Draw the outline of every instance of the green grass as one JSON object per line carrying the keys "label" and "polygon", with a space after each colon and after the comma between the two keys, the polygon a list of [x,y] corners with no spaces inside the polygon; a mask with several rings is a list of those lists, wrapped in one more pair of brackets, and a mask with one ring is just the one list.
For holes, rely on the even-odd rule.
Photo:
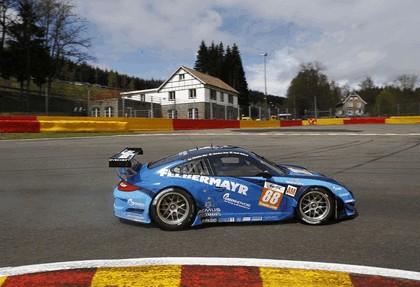
{"label": "green grass", "polygon": [[134,133],[115,133],[109,132],[97,133],[91,132],[93,133],[0,133],[0,140],[5,140],[28,139],[36,139],[57,138],[61,138],[82,137],[91,137],[102,136],[125,135],[129,135]]}

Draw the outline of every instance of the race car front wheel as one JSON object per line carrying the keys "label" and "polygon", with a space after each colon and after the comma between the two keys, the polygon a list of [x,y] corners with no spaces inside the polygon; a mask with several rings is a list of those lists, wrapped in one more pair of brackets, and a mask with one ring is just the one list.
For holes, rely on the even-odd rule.
{"label": "race car front wheel", "polygon": [[195,212],[195,206],[194,201],[189,193],[181,189],[170,188],[162,191],[156,196],[152,203],[150,211],[150,215],[153,221],[163,230],[180,230],[190,226],[194,220]]}
{"label": "race car front wheel", "polygon": [[308,224],[317,225],[322,224],[328,221],[331,217],[333,213],[333,209],[334,203],[332,196],[325,190],[320,188],[311,188],[303,194],[299,201],[298,206],[296,210],[297,217],[303,222]]}

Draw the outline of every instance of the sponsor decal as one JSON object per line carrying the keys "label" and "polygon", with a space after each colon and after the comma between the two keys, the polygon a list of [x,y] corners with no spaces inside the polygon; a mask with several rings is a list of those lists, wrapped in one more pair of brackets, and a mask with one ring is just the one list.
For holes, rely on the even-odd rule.
{"label": "sponsor decal", "polygon": [[273,183],[267,182],[265,182],[264,187],[259,200],[258,205],[264,207],[269,208],[275,210],[277,210],[279,207],[284,194],[285,188],[285,187]]}
{"label": "sponsor decal", "polygon": [[230,194],[228,193],[227,193],[223,195],[223,199],[225,203],[239,207],[247,209],[250,209],[251,205],[248,203],[243,202],[232,198],[230,198]]}
{"label": "sponsor decal", "polygon": [[297,188],[293,186],[289,185],[288,186],[286,190],[285,194],[290,196],[295,197],[297,190]]}
{"label": "sponsor decal", "polygon": [[264,216],[263,220],[264,219],[266,221],[272,221],[277,220],[280,218],[277,216],[273,215],[271,216]]}
{"label": "sponsor decal", "polygon": [[143,208],[145,207],[145,204],[144,203],[140,203],[135,201],[131,198],[130,199],[129,198],[127,202],[128,204],[129,205],[134,207],[138,207]]}
{"label": "sponsor decal", "polygon": [[[240,155],[246,157],[250,156],[249,155],[245,153],[233,151],[224,151],[222,152],[214,152],[206,154],[200,155],[193,157],[188,158],[187,160],[194,160],[205,157],[219,155],[232,155],[232,154],[236,155]],[[182,153],[181,155],[183,155]]]}
{"label": "sponsor decal", "polygon": [[219,217],[218,222],[235,222],[235,218],[233,217],[229,217],[227,218],[220,218]]}
{"label": "sponsor decal", "polygon": [[288,184],[299,185],[304,185],[304,183],[299,182],[299,179],[290,179],[292,180],[288,180],[284,181]]}
{"label": "sponsor decal", "polygon": [[129,219],[134,221],[143,222],[145,221],[143,216],[135,215],[128,213],[123,213],[123,216]]}
{"label": "sponsor decal", "polygon": [[163,177],[165,176],[170,177],[188,179],[192,180],[212,186],[215,186],[220,188],[224,188],[229,191],[237,193],[243,195],[247,196],[248,186],[228,180],[223,180],[220,178],[216,178],[207,176],[184,174],[173,173],[169,170],[165,168],[159,171],[159,175]]}
{"label": "sponsor decal", "polygon": [[261,221],[264,219],[260,216],[255,216],[257,217],[252,217],[251,220],[254,221]]}
{"label": "sponsor decal", "polygon": [[198,211],[198,216],[199,214],[200,218],[209,217],[217,217],[221,215],[221,209],[219,208],[205,208],[207,209],[202,209]]}
{"label": "sponsor decal", "polygon": [[342,187],[333,185],[332,188],[334,191],[338,191],[344,189]]}
{"label": "sponsor decal", "polygon": [[136,153],[135,151],[131,150],[126,150],[122,151],[118,157],[120,159],[126,159],[131,157],[135,155]]}
{"label": "sponsor decal", "polygon": [[350,193],[346,192],[348,193],[342,193],[338,195],[341,197],[345,197],[350,195]]}
{"label": "sponsor decal", "polygon": [[251,221],[251,217],[243,217],[242,220],[243,222],[247,222]]}
{"label": "sponsor decal", "polygon": [[217,221],[217,219],[215,218],[205,218],[207,219],[202,219],[202,223],[216,223]]}

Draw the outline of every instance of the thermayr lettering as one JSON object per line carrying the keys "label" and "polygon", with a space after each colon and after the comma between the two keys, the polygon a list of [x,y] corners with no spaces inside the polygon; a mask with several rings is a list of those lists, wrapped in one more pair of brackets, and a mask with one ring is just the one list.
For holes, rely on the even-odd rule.
{"label": "thermayr lettering", "polygon": [[237,194],[247,195],[248,187],[242,184],[227,180],[223,180],[219,178],[217,178],[206,176],[186,174],[173,173],[169,170],[167,169],[163,169],[159,172],[160,176],[165,176],[169,177],[189,179],[213,186],[225,188],[229,191],[239,193]]}

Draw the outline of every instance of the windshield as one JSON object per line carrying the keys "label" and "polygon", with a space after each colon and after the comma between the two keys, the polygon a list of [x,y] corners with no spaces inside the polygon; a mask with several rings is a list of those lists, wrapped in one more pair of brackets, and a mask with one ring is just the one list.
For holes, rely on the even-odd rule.
{"label": "windshield", "polygon": [[288,173],[289,172],[287,169],[280,166],[279,166],[273,162],[253,152],[251,152],[254,156],[264,164],[268,166],[275,172],[279,175],[284,175]]}

